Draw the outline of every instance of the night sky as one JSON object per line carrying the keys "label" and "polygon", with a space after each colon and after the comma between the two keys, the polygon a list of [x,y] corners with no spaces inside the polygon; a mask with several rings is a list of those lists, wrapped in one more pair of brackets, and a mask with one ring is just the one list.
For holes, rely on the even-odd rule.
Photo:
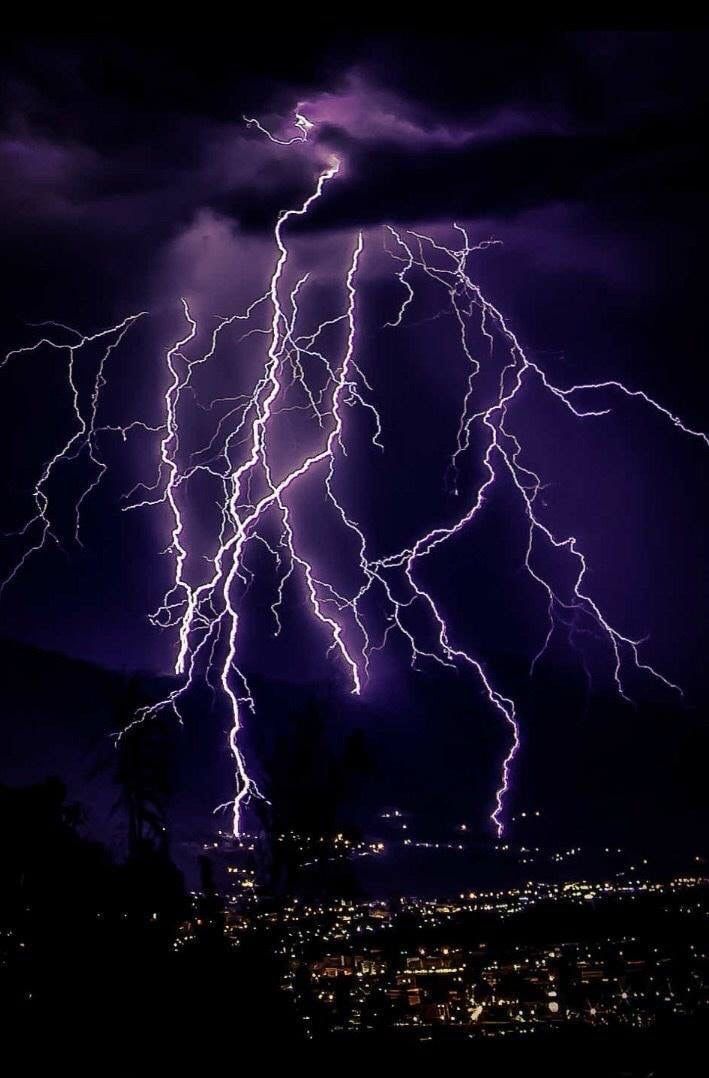
{"label": "night sky", "polygon": [[[298,265],[316,278],[306,315],[336,298],[358,229],[365,237],[357,360],[367,373],[383,421],[384,455],[366,445],[366,419],[353,419],[353,448],[342,468],[348,499],[381,557],[460,510],[445,480],[467,373],[444,300],[423,287],[401,328],[381,330],[402,302],[397,270],[383,249],[385,224],[427,232],[452,245],[452,222],[466,226],[472,242],[501,241],[471,258],[470,272],[513,329],[527,354],[560,386],[617,379],[649,394],[696,432],[709,429],[706,401],[706,34],[698,32],[455,33],[246,25],[228,36],[210,19],[210,33],[129,34],[111,25],[91,33],[7,37],[3,46],[0,206],[4,234],[0,315],[1,353],[33,343],[45,318],[91,332],[147,310],[109,367],[102,422],[160,421],[166,350],[185,331],[180,296],[206,327],[265,292],[274,261],[273,228],[278,211],[301,204],[333,152],[343,170],[292,237]],[[706,759],[706,446],[639,402],[608,392],[598,398],[611,415],[577,420],[530,387],[515,422],[527,459],[544,476],[543,517],[550,528],[577,536],[589,563],[587,586],[615,626],[644,643],[641,656],[685,690],[684,703],[651,678],[631,677],[635,706],[617,699],[603,640],[583,643],[591,684],[579,655],[558,632],[532,678],[527,671],[546,631],[544,598],[522,570],[527,533],[508,484],[497,485],[478,521],[426,567],[457,644],[469,648],[517,705],[522,740],[506,815],[540,808],[546,837],[627,835],[645,841],[695,841],[707,824],[702,762]],[[60,772],[103,832],[112,797],[104,774],[127,677],[138,671],[150,694],[168,682],[175,654],[175,631],[159,632],[147,620],[170,583],[169,526],[163,507],[121,513],[125,492],[154,478],[159,439],[142,432],[104,442],[110,471],[84,511],[83,550],[72,539],[72,503],[82,472],[66,467],[52,484],[50,502],[59,540],[31,559],[0,598],[0,779],[18,783]],[[263,786],[274,747],[316,700],[334,743],[356,728],[365,732],[374,765],[358,808],[363,822],[382,805],[403,805],[434,826],[466,820],[483,836],[507,737],[471,676],[425,665],[414,673],[399,642],[376,658],[371,681],[357,700],[295,586],[283,606],[284,633],[275,641],[267,620],[273,582],[259,583],[269,557],[255,554],[241,658],[258,705],[243,737]],[[72,424],[65,369],[47,349],[15,358],[0,373],[1,531],[15,532],[31,514],[31,487]],[[192,698],[175,736],[178,781],[173,813],[178,832],[197,834],[232,791],[225,716],[206,690]],[[257,336],[253,352],[236,345],[237,376],[222,363],[203,387],[211,396],[242,391],[264,354]],[[342,552],[313,491],[300,504],[307,541],[323,563]],[[315,125],[310,142],[278,146],[242,122],[252,115],[286,139],[297,104]],[[210,549],[210,494],[196,493],[190,532],[198,553]],[[10,535],[1,546],[3,577],[23,546]],[[473,457],[461,470],[468,497],[482,478]],[[295,420],[277,447],[284,461],[301,436]]]}

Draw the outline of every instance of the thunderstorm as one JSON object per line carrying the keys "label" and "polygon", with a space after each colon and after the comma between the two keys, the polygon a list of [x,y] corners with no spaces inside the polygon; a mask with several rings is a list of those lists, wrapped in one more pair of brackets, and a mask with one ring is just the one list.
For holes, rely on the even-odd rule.
{"label": "thunderstorm", "polygon": [[[109,471],[108,443],[129,444],[134,433],[153,438],[156,471],[129,491],[120,505],[123,513],[157,512],[172,567],[170,585],[149,620],[174,636],[174,685],[161,699],[139,709],[118,737],[166,712],[183,722],[183,700],[197,683],[207,684],[228,713],[235,788],[226,804],[235,836],[243,831],[246,808],[269,795],[255,776],[241,737],[246,723],[258,721],[255,699],[240,653],[245,624],[254,614],[245,604],[257,576],[271,595],[259,611],[260,630],[280,636],[287,595],[299,594],[347,691],[366,696],[377,657],[397,639],[416,671],[435,663],[453,676],[468,674],[486,699],[485,711],[505,728],[506,745],[490,800],[490,824],[499,838],[506,827],[506,804],[524,734],[524,718],[505,684],[450,626],[444,602],[424,575],[426,560],[463,533],[472,535],[496,486],[511,488],[527,534],[523,568],[547,611],[528,665],[532,676],[557,633],[582,655],[584,637],[600,640],[617,694],[631,703],[633,678],[646,677],[663,692],[682,695],[682,687],[647,659],[642,642],[607,613],[591,586],[589,561],[577,536],[551,526],[544,505],[545,478],[528,459],[522,427],[528,397],[543,395],[581,424],[607,417],[617,396],[633,400],[676,428],[678,435],[706,445],[709,440],[642,389],[615,379],[561,384],[528,355],[506,317],[477,282],[475,267],[497,240],[473,237],[462,223],[429,230],[392,224],[350,232],[341,265],[294,269],[293,239],[347,171],[347,156],[330,149],[304,104],[298,104],[292,133],[244,116],[248,136],[273,142],[284,159],[313,147],[311,186],[293,206],[278,213],[272,233],[272,270],[246,305],[235,313],[209,317],[197,312],[189,296],[181,299],[181,326],[161,360],[161,421],[131,416],[121,423],[103,420],[104,404],[113,384],[110,375],[135,332],[153,317],[148,309],[135,311],[110,327],[86,334],[56,321],[43,323],[33,342],[8,352],[2,366],[20,364],[35,352],[64,363],[73,424],[64,441],[44,462],[32,488],[32,511],[19,527],[2,538],[11,554],[0,588],[19,587],[28,562],[61,539],[56,520],[68,512],[55,477],[73,468],[78,476],[70,508],[74,542],[83,545],[82,516]],[[434,297],[435,314],[454,325],[461,390],[455,421],[446,433],[450,451],[441,486],[454,509],[431,519],[399,549],[383,549],[379,537],[353,506],[349,460],[361,450],[386,456],[397,428],[387,423],[373,388],[371,334],[363,331],[362,263],[371,254],[392,285],[395,304],[377,328],[384,342],[416,325],[418,299]],[[315,498],[335,524],[340,566],[314,551],[308,499]],[[255,374],[247,388],[241,384],[253,366]]]}

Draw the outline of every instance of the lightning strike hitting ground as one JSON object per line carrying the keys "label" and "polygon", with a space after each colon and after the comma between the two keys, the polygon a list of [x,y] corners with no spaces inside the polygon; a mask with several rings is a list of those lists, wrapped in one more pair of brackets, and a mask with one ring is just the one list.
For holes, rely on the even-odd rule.
{"label": "lightning strike hitting ground", "polygon": [[[65,355],[75,430],[45,465],[33,489],[34,512],[7,539],[21,547],[0,585],[7,586],[48,541],[56,541],[49,488],[57,469],[88,462],[88,477],[74,505],[76,543],[80,543],[81,509],[106,474],[100,436],[141,429],[159,435],[157,475],[151,485],[138,485],[128,495],[124,511],[160,506],[167,512],[173,570],[170,586],[151,618],[156,627],[176,630],[175,688],[160,701],[139,711],[124,732],[168,709],[182,722],[182,698],[202,679],[222,696],[230,715],[228,742],[234,765],[235,791],[230,805],[235,835],[241,830],[245,806],[263,796],[246,764],[240,738],[245,712],[255,715],[254,697],[238,660],[245,598],[254,577],[249,553],[259,545],[275,566],[275,598],[270,607],[275,635],[281,634],[285,589],[300,584],[311,615],[346,676],[351,692],[359,695],[368,683],[372,658],[398,633],[416,669],[425,660],[471,673],[509,734],[490,818],[498,836],[503,834],[505,801],[521,736],[515,703],[498,688],[478,657],[453,640],[440,600],[421,583],[420,562],[461,532],[473,529],[493,488],[503,479],[509,481],[526,524],[525,572],[545,597],[547,614],[532,672],[560,628],[576,648],[579,634],[592,632],[604,639],[618,694],[628,700],[627,671],[641,671],[676,693],[681,689],[641,657],[640,643],[610,621],[586,585],[588,563],[576,536],[555,533],[537,504],[544,480],[524,462],[524,447],[515,431],[510,405],[523,402],[525,388],[533,384],[581,420],[605,416],[609,408],[582,407],[576,402],[610,391],[643,401],[689,437],[709,441],[648,395],[614,380],[557,387],[538,364],[529,359],[503,316],[470,277],[469,258],[495,241],[471,245],[466,229],[454,223],[451,246],[423,232],[385,227],[383,240],[403,297],[381,332],[394,333],[406,326],[420,285],[438,290],[454,320],[466,382],[445,481],[463,504],[451,523],[434,522],[403,549],[391,552],[373,551],[371,538],[348,506],[346,471],[349,414],[359,409],[369,428],[372,447],[384,450],[383,425],[358,347],[358,277],[365,241],[361,231],[352,236],[348,266],[343,272],[341,305],[310,326],[303,310],[310,274],[286,288],[289,225],[306,215],[337,178],[341,163],[332,157],[301,205],[280,213],[273,232],[275,264],[268,286],[243,312],[219,319],[205,352],[192,359],[201,329],[187,299],[181,300],[185,328],[165,354],[166,384],[160,425],[133,420],[123,427],[99,423],[107,362],[145,311],[90,336],[51,322],[53,334],[8,354],[3,364],[45,349]],[[305,480],[318,483],[344,534],[354,545],[358,587],[347,587],[326,577],[306,552],[295,494]],[[198,371],[213,361],[224,330],[241,322],[247,328],[240,341],[268,339],[263,366],[251,392],[200,403],[193,383]],[[191,486],[207,476],[219,489],[219,525],[200,577],[190,548]],[[275,448],[281,414],[299,412],[312,422],[311,440],[284,471]],[[188,429],[185,417],[193,406],[220,417],[206,442],[198,450],[184,451],[181,436]],[[308,140],[314,125],[298,110],[294,137],[276,138],[255,118],[246,124],[282,147]],[[89,391],[79,388],[75,370],[86,346],[99,341],[104,349],[96,363]],[[570,589],[555,581],[539,553],[544,549],[563,555],[574,572]],[[477,451],[483,480],[466,491],[461,465]],[[337,346],[324,343],[333,330],[342,334]],[[474,330],[485,344],[477,351],[472,343]],[[267,312],[266,325],[252,323]],[[481,384],[483,370],[495,376]]]}

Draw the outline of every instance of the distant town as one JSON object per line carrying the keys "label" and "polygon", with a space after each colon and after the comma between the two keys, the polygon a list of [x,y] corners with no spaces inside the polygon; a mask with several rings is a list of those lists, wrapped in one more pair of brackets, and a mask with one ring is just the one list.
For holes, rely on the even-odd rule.
{"label": "distant town", "polygon": [[[487,852],[521,865],[575,866],[575,878],[529,879],[510,887],[467,890],[437,897],[409,895],[374,898],[357,893],[356,875],[343,877],[341,869],[367,858],[384,858],[396,851],[470,851],[460,827],[455,839],[418,839],[409,833],[404,814],[396,810],[381,815],[401,832],[395,839],[353,839],[342,834],[315,836],[290,832],[271,837],[268,855],[258,834],[233,838],[225,832],[203,845],[203,887],[191,893],[191,916],[179,926],[174,948],[181,953],[210,939],[239,951],[252,937],[265,938],[280,961],[280,987],[306,1038],[384,1033],[421,1040],[445,1038],[521,1038],[572,1030],[648,1030],[665,1021],[693,1020],[709,1011],[709,956],[705,928],[709,899],[709,880],[697,856],[694,870],[660,879],[647,858],[627,855],[620,848],[600,851],[613,859],[615,870],[610,878],[582,878],[585,860],[582,848],[553,850],[500,843]],[[263,880],[275,880],[274,861],[281,859],[293,874],[276,894]],[[308,883],[308,872],[319,865],[336,871]],[[350,889],[348,894],[322,894],[343,878]]]}

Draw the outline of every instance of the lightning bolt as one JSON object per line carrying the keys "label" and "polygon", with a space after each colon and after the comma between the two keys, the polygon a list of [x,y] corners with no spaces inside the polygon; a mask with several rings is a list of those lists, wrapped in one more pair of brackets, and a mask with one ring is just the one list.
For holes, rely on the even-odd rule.
{"label": "lightning bolt", "polygon": [[272,142],[278,145],[285,146],[289,146],[296,142],[307,142],[310,130],[315,126],[298,110],[302,107],[298,105],[295,112],[294,126],[298,129],[298,134],[294,135],[287,139],[281,139],[274,135],[257,119],[243,116],[243,119],[247,126],[252,127],[264,135]]}
{"label": "lightning bolt", "polygon": [[[271,310],[270,339],[264,373],[242,407],[239,422],[227,432],[220,458],[226,469],[214,473],[223,481],[226,498],[222,508],[222,527],[209,578],[193,587],[185,578],[186,549],[182,542],[184,523],[177,492],[195,472],[195,464],[181,472],[178,467],[180,397],[190,384],[194,367],[214,355],[215,337],[209,352],[198,361],[185,358],[182,351],[195,339],[197,325],[185,300],[182,304],[189,331],[169,349],[166,360],[170,378],[165,395],[165,436],[161,443],[161,471],[145,497],[130,503],[128,510],[167,503],[174,521],[170,548],[175,558],[174,580],[154,618],[157,624],[178,623],[179,646],[174,670],[185,677],[183,684],[164,699],[138,713],[134,722],[140,722],[168,707],[180,717],[179,702],[192,685],[202,651],[224,634],[227,648],[218,670],[218,681],[230,708],[231,724],[228,739],[235,766],[236,792],[232,805],[234,833],[239,831],[243,807],[254,797],[264,797],[247,771],[239,743],[243,705],[253,710],[253,698],[236,660],[240,615],[234,592],[246,582],[246,553],[251,542],[258,539],[279,557],[259,530],[275,508],[281,519],[280,547],[290,556],[290,567],[280,585],[278,602],[282,600],[282,588],[296,565],[303,573],[313,615],[327,629],[333,649],[339,653],[351,677],[353,692],[361,692],[360,670],[344,639],[342,624],[328,611],[333,590],[317,578],[311,563],[299,552],[286,499],[289,488],[323,461],[332,460],[334,445],[342,436],[342,400],[350,392],[367,406],[351,377],[354,331],[355,278],[363,240],[359,234],[346,280],[347,310],[329,325],[344,319],[349,327],[345,353],[336,369],[328,359],[323,360],[331,387],[330,414],[332,421],[322,449],[306,457],[282,477],[275,480],[269,454],[269,434],[279,400],[291,384],[306,384],[293,332],[298,315],[297,296],[306,279],[301,279],[289,295],[290,312],[284,306],[280,289],[288,257],[283,231],[291,219],[304,216],[340,168],[336,160],[319,174],[314,191],[300,207],[281,213],[273,231],[277,257],[268,294]],[[246,430],[247,455],[236,467],[230,455],[237,436]],[[264,479],[267,491],[254,503],[249,500],[253,479]],[[324,419],[306,385],[306,400],[321,427]],[[322,323],[306,339],[310,348],[326,327]],[[247,318],[266,297],[260,297],[242,317]],[[217,334],[233,319],[224,319],[217,328]],[[234,686],[234,675],[245,695],[241,696]],[[286,382],[289,370],[294,380]],[[214,449],[214,438],[206,448]]]}
{"label": "lightning bolt", "polygon": [[[66,381],[75,427],[66,440],[46,462],[32,490],[33,512],[18,528],[6,534],[3,538],[18,539],[22,546],[21,552],[0,581],[0,594],[15,579],[31,558],[45,547],[48,542],[60,543],[52,517],[48,487],[59,466],[75,464],[85,457],[90,465],[88,478],[74,505],[74,540],[80,547],[81,509],[89,495],[97,489],[107,469],[101,450],[101,434],[118,433],[125,441],[129,433],[137,429],[154,432],[160,429],[141,420],[134,420],[123,426],[99,425],[97,421],[102,391],[106,385],[106,364],[127,333],[148,312],[138,312],[112,327],[86,335],[73,328],[57,322],[44,322],[39,324],[68,334],[69,341],[57,340],[56,335],[41,337],[36,343],[9,351],[0,363],[0,369],[19,358],[46,351],[64,354],[66,363]],[[78,379],[78,368],[88,346],[99,341],[105,348],[95,366],[92,383],[88,396]]]}
{"label": "lightning bolt", "polygon": [[[545,481],[527,462],[511,409],[532,385],[582,421],[604,417],[608,395],[619,394],[650,407],[690,438],[709,441],[649,395],[615,380],[559,387],[525,352],[506,319],[470,276],[470,257],[496,243],[493,239],[471,244],[466,229],[455,223],[451,245],[421,232],[384,226],[384,243],[403,297],[383,330],[397,332],[408,325],[421,282],[438,292],[453,319],[466,380],[445,480],[459,507],[451,522],[436,522],[398,551],[379,552],[348,504],[345,460],[348,456],[349,414],[357,409],[367,423],[373,450],[384,451],[383,426],[359,352],[358,280],[365,251],[364,234],[355,233],[341,280],[342,300],[313,325],[306,314],[311,274],[292,280],[288,227],[306,216],[339,175],[340,160],[331,158],[302,204],[279,213],[273,232],[274,265],[268,285],[242,312],[218,319],[210,333],[201,326],[187,298],[182,299],[183,330],[164,354],[163,421],[155,427],[136,419],[121,428],[98,423],[107,362],[144,311],[89,337],[53,322],[54,333],[9,354],[3,363],[45,349],[66,354],[68,390],[75,422],[69,437],[45,465],[33,489],[34,513],[11,535],[25,545],[0,587],[14,579],[31,556],[56,537],[48,488],[56,469],[86,460],[90,474],[75,503],[75,541],[80,544],[81,508],[106,473],[99,437],[112,431],[124,439],[137,428],[159,435],[157,474],[151,484],[138,484],[127,496],[124,511],[162,507],[169,521],[170,584],[151,620],[155,626],[176,632],[175,687],[158,702],[142,708],[119,736],[166,710],[183,722],[182,700],[202,678],[223,700],[229,715],[227,741],[234,768],[234,795],[228,803],[235,835],[241,832],[246,806],[265,797],[247,766],[241,740],[246,717],[256,715],[255,700],[239,658],[246,597],[255,575],[250,552],[260,546],[275,566],[275,597],[270,606],[276,636],[283,630],[281,616],[287,588],[300,585],[312,619],[342,670],[353,695],[361,694],[370,676],[372,656],[386,648],[394,634],[403,641],[415,670],[425,662],[469,672],[509,736],[489,817],[498,836],[503,835],[505,802],[522,737],[515,701],[498,686],[480,658],[454,638],[441,600],[420,579],[422,562],[476,522],[496,486],[508,481],[526,525],[524,569],[545,600],[547,617],[529,672],[541,661],[555,632],[562,629],[575,649],[584,635],[604,640],[617,693],[629,701],[628,671],[641,672],[675,693],[682,689],[643,658],[642,643],[611,622],[587,585],[589,564],[577,536],[557,533],[546,518],[539,496]],[[355,583],[346,587],[328,578],[307,551],[296,494],[306,480],[318,483],[347,543],[353,544]],[[263,362],[251,391],[201,401],[197,378],[240,323],[245,329],[235,344],[264,340]],[[198,557],[189,542],[193,484],[208,478],[218,489],[218,526],[209,556]],[[276,451],[281,415],[301,414],[312,426],[311,442],[284,471]],[[247,125],[281,147],[308,141],[314,125],[297,110],[293,137],[277,138],[255,118],[244,118]],[[216,420],[208,439],[196,450],[185,449],[193,408]],[[542,549],[565,558],[572,570],[571,586],[559,586],[539,555]],[[77,364],[88,344],[99,341],[103,349],[88,385],[77,380]],[[460,477],[463,461],[479,452],[481,481],[469,491]]]}

